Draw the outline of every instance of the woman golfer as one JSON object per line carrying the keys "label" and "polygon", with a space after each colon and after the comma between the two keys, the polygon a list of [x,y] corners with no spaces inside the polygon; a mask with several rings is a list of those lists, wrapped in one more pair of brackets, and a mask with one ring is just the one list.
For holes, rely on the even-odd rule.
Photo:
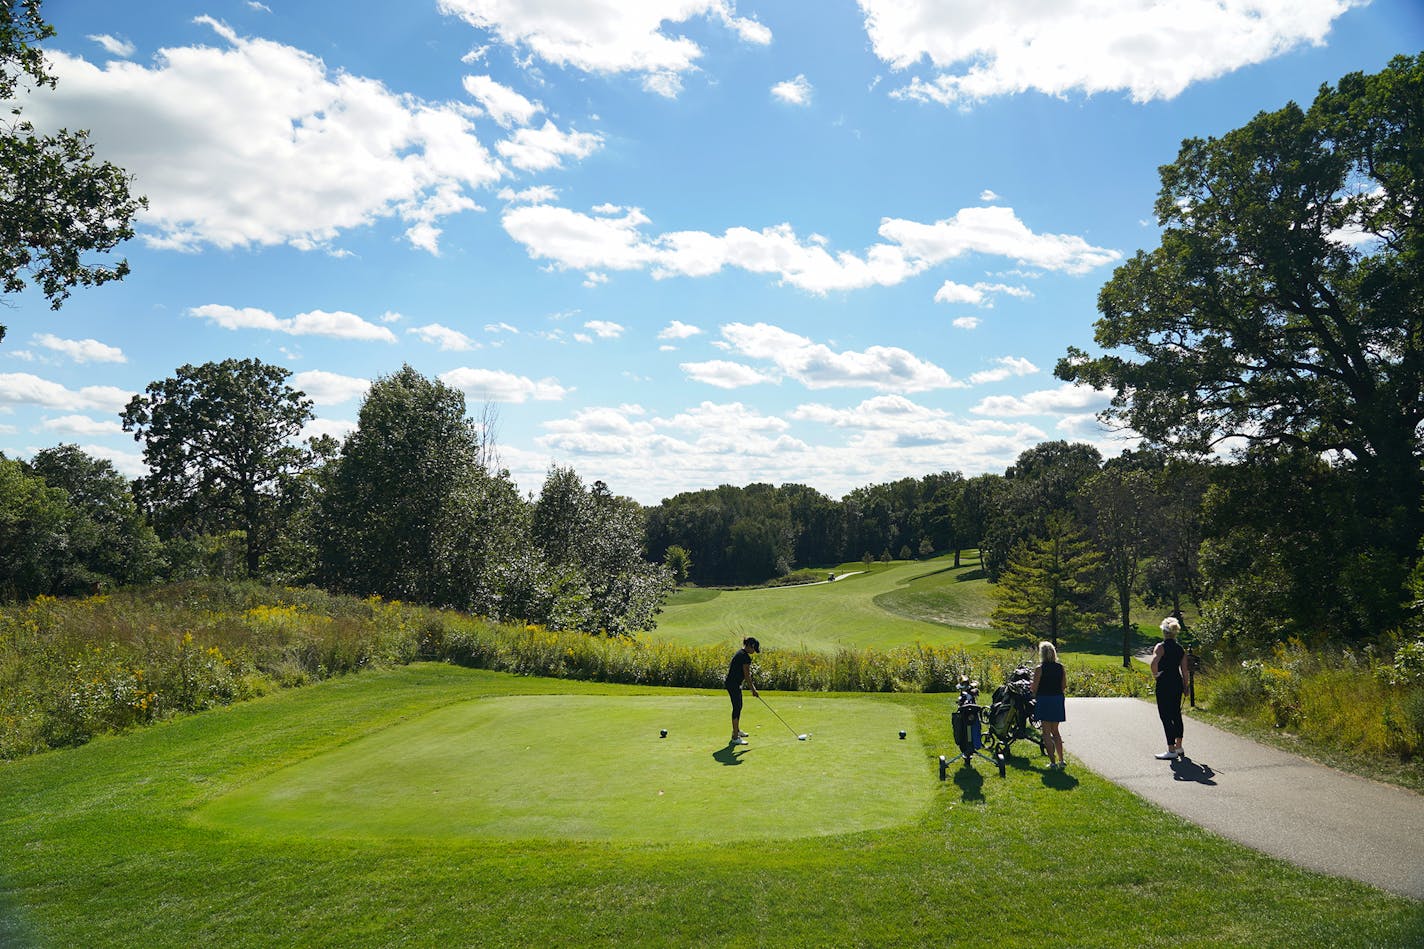
{"label": "woman golfer", "polygon": [[743,645],[732,658],[726,677],[725,683],[731,702],[732,731],[730,745],[747,745],[747,733],[741,731],[739,723],[743,703],[742,689],[744,684],[751,689],[753,696],[760,697],[752,676],[752,654],[759,653],[759,641],[753,637],[748,637],[743,640]]}
{"label": "woman golfer", "polygon": [[1156,700],[1167,743],[1167,750],[1154,756],[1161,760],[1174,760],[1183,756],[1182,743],[1184,726],[1181,705],[1188,674],[1188,662],[1185,651],[1175,639],[1181,627],[1177,618],[1169,616],[1159,625],[1164,637],[1154,648],[1150,668],[1155,680]]}
{"label": "woman golfer", "polygon": [[1050,759],[1049,770],[1065,768],[1063,741],[1059,729],[1061,723],[1066,720],[1065,707],[1066,672],[1063,666],[1059,663],[1056,648],[1051,642],[1043,641],[1039,648],[1041,661],[1034,673],[1031,690],[1035,697],[1035,712],[1042,725],[1042,747]]}

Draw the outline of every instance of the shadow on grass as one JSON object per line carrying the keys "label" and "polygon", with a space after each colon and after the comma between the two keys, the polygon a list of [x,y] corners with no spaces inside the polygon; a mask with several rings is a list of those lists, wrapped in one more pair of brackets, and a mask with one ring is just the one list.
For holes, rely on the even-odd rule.
{"label": "shadow on grass", "polygon": [[986,799],[983,792],[984,777],[976,769],[966,762],[961,762],[960,766],[954,776],[954,784],[960,788],[963,801],[967,803],[982,802]]}
{"label": "shadow on grass", "polygon": [[967,571],[960,576],[956,578],[956,582],[964,582],[984,579],[987,576],[984,570],[982,568]]}
{"label": "shadow on grass", "polygon": [[735,766],[742,763],[741,758],[749,751],[739,746],[726,745],[713,753],[713,758],[722,764],[728,766]]}

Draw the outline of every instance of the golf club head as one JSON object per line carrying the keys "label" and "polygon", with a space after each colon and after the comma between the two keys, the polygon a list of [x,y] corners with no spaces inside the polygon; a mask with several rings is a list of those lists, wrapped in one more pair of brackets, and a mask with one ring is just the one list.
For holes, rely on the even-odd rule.
{"label": "golf club head", "polygon": [[811,735],[808,733],[804,734],[797,735],[798,741],[806,741],[810,739]]}

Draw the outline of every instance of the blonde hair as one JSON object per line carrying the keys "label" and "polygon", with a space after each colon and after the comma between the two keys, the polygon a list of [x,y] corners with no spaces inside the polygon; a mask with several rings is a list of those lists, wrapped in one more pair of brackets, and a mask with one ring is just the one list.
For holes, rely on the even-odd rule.
{"label": "blonde hair", "polygon": [[1180,622],[1174,617],[1170,616],[1161,621],[1160,628],[1166,638],[1174,638],[1180,630]]}
{"label": "blonde hair", "polygon": [[1042,662],[1057,662],[1057,652],[1056,648],[1051,642],[1043,641],[1039,646],[1040,658]]}

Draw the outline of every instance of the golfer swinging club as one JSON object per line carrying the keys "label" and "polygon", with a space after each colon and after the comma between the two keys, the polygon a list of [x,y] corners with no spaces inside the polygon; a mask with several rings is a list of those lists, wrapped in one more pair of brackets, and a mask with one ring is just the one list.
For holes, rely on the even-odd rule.
{"label": "golfer swinging club", "polygon": [[759,652],[759,641],[753,637],[748,637],[743,640],[742,648],[738,650],[732,658],[726,678],[725,683],[731,702],[732,731],[729,745],[746,745],[748,734],[740,730],[739,720],[743,705],[742,684],[750,688],[754,697],[760,697],[752,677],[752,660],[751,655]]}

